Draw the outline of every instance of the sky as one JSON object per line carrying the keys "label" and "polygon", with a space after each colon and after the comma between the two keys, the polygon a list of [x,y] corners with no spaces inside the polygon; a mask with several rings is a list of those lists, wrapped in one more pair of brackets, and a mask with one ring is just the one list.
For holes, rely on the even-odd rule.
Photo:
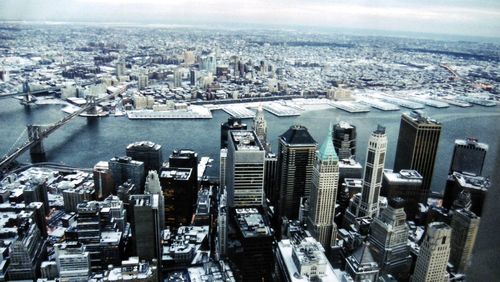
{"label": "sky", "polygon": [[179,0],[175,1],[165,0],[0,0],[0,20],[43,21],[74,21],[78,22],[91,21],[95,22],[206,25],[215,24],[231,26],[235,24],[249,25],[256,24],[263,26],[297,26],[345,29],[365,29],[386,31],[409,32],[496,37],[500,39],[500,0],[326,0]]}

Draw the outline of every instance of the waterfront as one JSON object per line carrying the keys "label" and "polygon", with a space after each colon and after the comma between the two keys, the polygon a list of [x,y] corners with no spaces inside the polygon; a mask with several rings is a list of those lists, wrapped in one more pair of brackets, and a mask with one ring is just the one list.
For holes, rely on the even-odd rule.
{"label": "waterfront", "polygon": [[[207,173],[212,176],[218,175],[219,155],[220,124],[230,116],[222,111],[213,111],[213,119],[181,120],[129,120],[125,117],[111,117],[103,118],[88,124],[87,119],[78,117],[43,141],[49,161],[82,167],[91,167],[101,160],[108,160],[115,156],[124,155],[126,146],[133,141],[150,140],[163,145],[164,160],[170,153],[174,148],[191,148],[198,152],[200,156],[208,156],[215,159]],[[454,140],[459,138],[474,137],[490,145],[485,164],[484,175],[494,175],[494,159],[498,152],[498,125],[500,121],[500,112],[497,107],[492,108],[477,106],[470,108],[462,108],[451,106],[445,109],[438,109],[427,107],[423,109],[432,117],[443,123],[443,130],[441,135],[432,186],[434,191],[440,192],[444,187],[452,153]],[[407,110],[388,112],[373,110],[368,113],[350,114],[338,109],[325,109],[327,110],[308,111],[297,117],[277,117],[266,112],[266,118],[268,122],[268,138],[271,142],[273,150],[277,149],[277,138],[292,124],[301,124],[307,127],[317,142],[323,142],[329,124],[344,120],[356,125],[358,133],[357,158],[364,165],[368,136],[378,123],[387,127],[389,146],[386,167],[392,169],[401,113]],[[5,154],[17,139],[28,123],[46,124],[56,121],[66,115],[60,110],[62,105],[39,105],[30,110],[25,109],[16,99],[1,100],[0,112],[2,141],[0,145],[0,154]],[[18,160],[29,163],[29,155],[25,154]],[[247,118],[246,123],[251,126],[252,121]]]}

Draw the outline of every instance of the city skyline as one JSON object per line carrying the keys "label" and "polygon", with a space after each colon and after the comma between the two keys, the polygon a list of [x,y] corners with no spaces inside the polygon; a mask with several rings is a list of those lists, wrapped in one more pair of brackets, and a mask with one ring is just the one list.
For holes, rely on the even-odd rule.
{"label": "city skyline", "polygon": [[308,1],[295,0],[291,1],[266,1],[262,0],[244,1],[212,0],[208,1],[189,0],[185,1],[129,0],[123,1],[113,0],[109,1],[91,0],[64,1],[64,5],[60,5],[60,1],[54,0],[36,2],[24,0],[19,1],[8,0],[0,2],[0,21],[102,22],[128,24],[155,24],[209,26],[227,27],[232,28],[257,26],[280,27],[297,27],[348,30],[364,30],[394,33],[410,33],[489,37],[498,39],[500,35],[500,4],[496,1],[413,1],[342,1],[326,1],[322,0]]}

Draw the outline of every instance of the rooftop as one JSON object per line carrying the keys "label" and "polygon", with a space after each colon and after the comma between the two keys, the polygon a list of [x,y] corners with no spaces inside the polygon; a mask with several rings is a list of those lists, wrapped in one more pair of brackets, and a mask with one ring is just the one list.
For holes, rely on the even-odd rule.
{"label": "rooftop", "polygon": [[469,137],[470,138],[463,139],[459,139],[455,140],[455,145],[468,146],[474,147],[475,148],[484,150],[488,151],[489,147],[487,144],[478,142],[478,139]]}
{"label": "rooftop", "polygon": [[187,180],[189,179],[192,172],[192,168],[171,168],[167,167],[161,169],[160,177],[163,178],[172,178],[176,180]]}
{"label": "rooftop", "polygon": [[421,183],[423,178],[416,170],[402,170],[399,172],[394,172],[393,170],[389,169],[384,169],[384,176],[389,182],[410,183]]}
{"label": "rooftop", "polygon": [[253,131],[247,130],[231,130],[230,133],[232,140],[235,145],[235,149],[239,151],[262,151],[263,149],[257,137]]}
{"label": "rooftop", "polygon": [[419,110],[414,110],[408,113],[403,113],[403,116],[405,116],[415,122],[419,124],[425,124],[440,125],[441,123],[427,116],[423,111]]}
{"label": "rooftop", "polygon": [[257,208],[236,208],[235,213],[237,224],[243,235],[243,236],[247,238],[254,237],[273,236],[270,228],[264,221],[264,219]]}
{"label": "rooftop", "polygon": [[316,145],[316,141],[314,139],[309,133],[306,127],[301,125],[293,125],[284,133],[280,136],[280,140],[281,140],[287,144],[294,145]]}
{"label": "rooftop", "polygon": [[128,145],[126,149],[128,150],[132,149],[141,150],[159,150],[161,149],[161,145],[155,143],[150,141],[137,141],[139,142],[135,142]]}

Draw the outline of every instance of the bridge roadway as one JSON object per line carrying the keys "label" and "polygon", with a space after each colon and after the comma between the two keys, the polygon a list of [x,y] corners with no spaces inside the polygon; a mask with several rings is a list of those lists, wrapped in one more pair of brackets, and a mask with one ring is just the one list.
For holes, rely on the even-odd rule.
{"label": "bridge roadway", "polygon": [[36,140],[29,140],[15,150],[11,153],[0,159],[0,172],[4,170],[9,164],[26,151],[34,146],[43,139],[64,125],[68,122],[73,118],[87,111],[92,107],[102,102],[115,97],[125,89],[121,88],[116,91],[102,98],[95,100],[95,105],[90,105],[88,104],[80,109],[70,114],[54,124],[40,132],[40,138]]}
{"label": "bridge roadway", "polygon": [[[59,86],[54,86],[56,87],[52,87],[36,90],[32,91],[29,93],[33,95],[43,93],[45,92],[58,91],[62,88]],[[18,93],[14,93],[4,94],[0,95],[0,99],[5,98],[20,96],[23,96],[27,94],[24,92],[16,92]]]}

